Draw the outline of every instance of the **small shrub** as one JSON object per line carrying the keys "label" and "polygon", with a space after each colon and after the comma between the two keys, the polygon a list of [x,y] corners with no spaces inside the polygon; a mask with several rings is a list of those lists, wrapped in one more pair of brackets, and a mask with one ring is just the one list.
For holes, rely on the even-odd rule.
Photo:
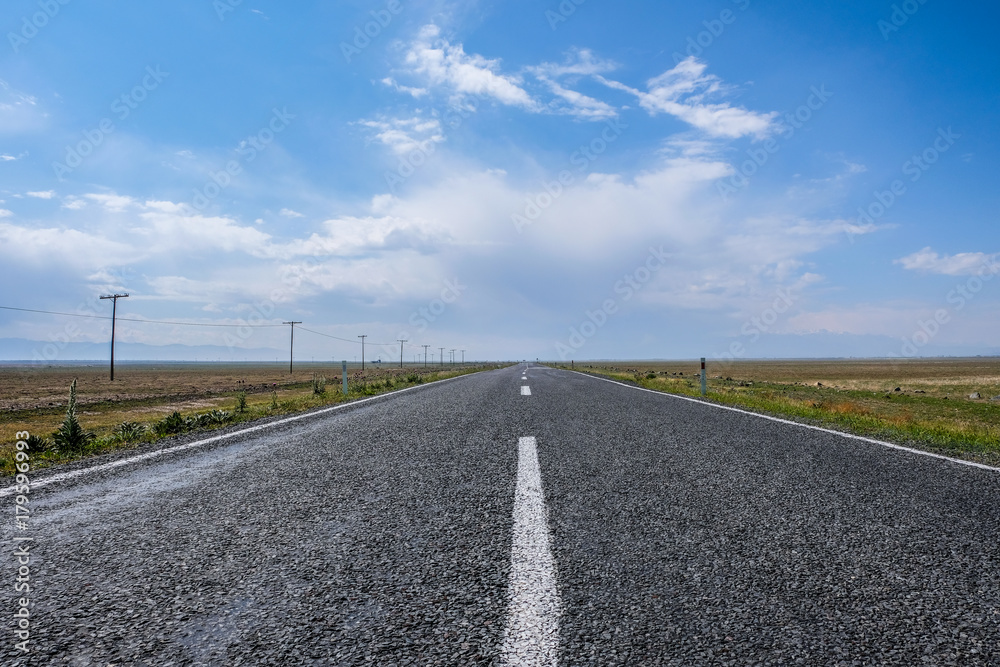
{"label": "small shrub", "polygon": [[163,419],[155,423],[154,428],[157,435],[164,436],[182,433],[187,429],[187,422],[179,412],[175,411]]}
{"label": "small shrub", "polygon": [[136,422],[124,421],[113,431],[113,438],[118,441],[124,443],[130,443],[135,442],[143,438],[147,430],[145,426]]}
{"label": "small shrub", "polygon": [[54,444],[51,439],[32,434],[25,441],[30,452],[41,453],[55,450],[54,449]]}
{"label": "small shrub", "polygon": [[406,381],[410,383],[419,384],[423,381],[420,375],[416,373],[411,373],[406,376]]}
{"label": "small shrub", "polygon": [[272,391],[271,397],[270,410],[275,411],[279,408],[278,404],[276,391]]}
{"label": "small shrub", "polygon": [[63,423],[53,435],[54,446],[61,452],[70,453],[80,453],[95,440],[95,435],[91,432],[85,430],[79,422],[76,415],[76,392],[77,382],[75,378],[71,384],[69,401],[66,416]]}
{"label": "small shrub", "polygon": [[646,374],[646,379],[655,379],[656,377],[656,373],[652,371],[651,371]]}
{"label": "small shrub", "polygon": [[233,413],[225,410],[219,410],[217,409],[210,412],[206,415],[209,419],[210,424],[215,425],[221,425],[233,420]]}
{"label": "small shrub", "polygon": [[317,377],[314,373],[312,380],[312,389],[313,395],[320,396],[326,394],[326,385],[327,381],[325,377]]}
{"label": "small shrub", "polygon": [[236,396],[236,412],[240,414],[245,413],[247,407],[246,391],[239,391]]}

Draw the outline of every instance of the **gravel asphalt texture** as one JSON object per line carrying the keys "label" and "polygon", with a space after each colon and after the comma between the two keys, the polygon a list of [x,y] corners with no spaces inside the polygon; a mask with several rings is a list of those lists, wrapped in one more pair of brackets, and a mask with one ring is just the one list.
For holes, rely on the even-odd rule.
{"label": "gravel asphalt texture", "polygon": [[[31,527],[25,534],[13,531],[13,497],[5,496],[0,584],[8,591],[0,657],[2,665],[434,665],[499,664],[507,613],[519,437],[535,435],[561,606],[559,665],[1000,665],[1000,474],[533,365],[521,382],[523,365],[459,378],[155,459],[52,484],[33,491]],[[31,654],[14,650],[14,536],[32,536]]]}

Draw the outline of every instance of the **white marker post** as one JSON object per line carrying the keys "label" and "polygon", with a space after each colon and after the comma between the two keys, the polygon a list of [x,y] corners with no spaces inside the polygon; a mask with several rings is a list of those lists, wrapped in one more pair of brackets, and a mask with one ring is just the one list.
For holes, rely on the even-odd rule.
{"label": "white marker post", "polygon": [[706,396],[707,387],[706,374],[706,359],[701,357],[701,396],[704,397]]}
{"label": "white marker post", "polygon": [[346,360],[342,360],[342,382],[343,394],[346,395],[348,394],[348,385],[347,368],[347,364]]}

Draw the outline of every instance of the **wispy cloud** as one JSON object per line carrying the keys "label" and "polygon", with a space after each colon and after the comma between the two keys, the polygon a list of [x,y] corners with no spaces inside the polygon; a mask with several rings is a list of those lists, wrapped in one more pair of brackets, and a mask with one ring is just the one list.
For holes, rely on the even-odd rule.
{"label": "wispy cloud", "polygon": [[726,88],[717,76],[705,73],[708,65],[690,56],[671,69],[647,82],[647,92],[643,92],[616,81],[597,75],[597,79],[609,87],[637,96],[641,106],[651,114],[665,113],[674,116],[713,137],[738,138],[748,135],[758,139],[765,138],[776,130],[774,122],[779,112],[758,113],[741,107],[735,107],[726,102],[710,103],[707,99],[726,93]]}
{"label": "wispy cloud", "polygon": [[403,92],[417,98],[427,95],[429,91],[425,88],[412,87],[399,84],[393,77],[386,77],[381,80],[383,84],[392,88],[399,92]]}
{"label": "wispy cloud", "polygon": [[[47,114],[41,110],[35,97],[11,87],[7,81],[0,79],[0,134],[12,134],[41,128]],[[13,156],[5,156],[5,160]]]}
{"label": "wispy cloud", "polygon": [[136,202],[128,196],[122,196],[114,194],[96,193],[90,193],[83,196],[102,205],[108,210],[114,212],[121,212]]}
{"label": "wispy cloud", "polygon": [[900,259],[894,260],[894,263],[902,265],[905,269],[950,276],[975,275],[987,269],[997,263],[1000,253],[991,254],[980,252],[961,253],[953,255],[940,255],[928,246],[921,250]]}
{"label": "wispy cloud", "polygon": [[24,193],[29,197],[41,199],[53,199],[56,194],[52,189],[47,191],[31,191]]}
{"label": "wispy cloud", "polygon": [[440,29],[434,25],[427,25],[422,28],[405,56],[405,63],[412,72],[425,78],[429,84],[448,88],[455,96],[474,95],[492,98],[504,105],[519,107],[530,110],[539,110],[539,105],[522,86],[520,78],[500,73],[500,61],[487,59],[477,54],[467,54],[461,44],[455,45],[440,37]]}
{"label": "wispy cloud", "polygon": [[389,148],[398,155],[404,155],[416,150],[427,152],[433,144],[439,143],[445,140],[440,123],[437,119],[430,119],[418,117],[411,118],[380,118],[376,120],[360,121],[360,125],[375,130],[374,139]]}

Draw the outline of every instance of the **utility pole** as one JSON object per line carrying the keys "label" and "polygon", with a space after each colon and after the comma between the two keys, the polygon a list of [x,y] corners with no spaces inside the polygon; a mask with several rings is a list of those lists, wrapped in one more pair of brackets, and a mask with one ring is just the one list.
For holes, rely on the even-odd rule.
{"label": "utility pole", "polygon": [[111,341],[110,375],[110,381],[114,381],[114,349],[115,333],[116,311],[117,299],[130,297],[128,293],[122,294],[117,294],[102,296],[99,298],[103,300],[108,299],[113,300],[113,319]]}
{"label": "utility pole", "polygon": [[443,359],[443,354],[444,348],[442,347],[439,348],[440,352],[440,365],[444,366]]}
{"label": "utility pole", "polygon": [[431,346],[427,345],[421,345],[424,349],[424,367],[428,366],[427,365],[427,349]]}
{"label": "utility pole", "polygon": [[368,335],[360,335],[357,337],[361,338],[362,346],[362,364],[361,369],[363,372],[364,368],[364,351],[365,339]]}
{"label": "utility pole", "polygon": [[466,350],[462,349],[464,350],[461,350],[462,354],[462,364],[464,367],[464,354]]}
{"label": "utility pole", "polygon": [[291,325],[290,355],[290,360],[289,369],[290,375],[293,371],[293,356],[294,334],[294,327],[296,324],[300,324],[303,322],[293,321],[288,322],[283,322],[283,324]]}
{"label": "utility pole", "polygon": [[452,365],[454,365],[455,359],[455,349],[451,349],[450,352],[450,357]]}
{"label": "utility pole", "polygon": [[403,339],[397,339],[398,342],[400,342],[400,368],[404,367],[403,366],[403,344],[409,340]]}

